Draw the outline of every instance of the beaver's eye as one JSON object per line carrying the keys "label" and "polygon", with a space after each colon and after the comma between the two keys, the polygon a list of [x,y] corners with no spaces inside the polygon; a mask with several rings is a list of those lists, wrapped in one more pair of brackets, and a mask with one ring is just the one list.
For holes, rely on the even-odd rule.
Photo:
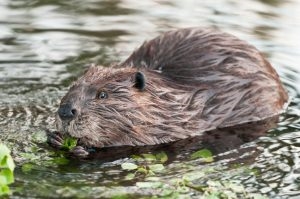
{"label": "beaver's eye", "polygon": [[108,97],[107,92],[103,91],[101,91],[100,93],[99,91],[98,98],[101,99],[106,99]]}

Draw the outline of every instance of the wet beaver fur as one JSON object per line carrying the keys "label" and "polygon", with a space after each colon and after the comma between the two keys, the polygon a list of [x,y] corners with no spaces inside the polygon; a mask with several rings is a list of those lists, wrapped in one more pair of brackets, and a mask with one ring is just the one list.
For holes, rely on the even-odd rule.
{"label": "wet beaver fur", "polygon": [[229,34],[216,30],[196,28],[188,28],[167,32],[145,43],[131,54],[127,60],[111,67],[91,66],[85,74],[75,82],[61,101],[56,118],[57,132],[49,134],[50,145],[61,146],[61,136],[65,134],[79,139],[77,152],[85,155],[85,149],[91,147],[139,146],[166,143],[201,135],[206,132],[275,118],[279,115],[288,97],[282,85],[276,72],[260,52],[253,46]]}

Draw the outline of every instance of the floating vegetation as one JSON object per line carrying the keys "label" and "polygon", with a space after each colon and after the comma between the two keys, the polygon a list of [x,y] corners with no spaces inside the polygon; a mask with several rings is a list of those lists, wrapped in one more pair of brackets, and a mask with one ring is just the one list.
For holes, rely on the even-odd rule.
{"label": "floating vegetation", "polygon": [[[222,173],[224,168],[219,168],[215,166],[209,166],[209,163],[213,162],[213,155],[208,149],[202,149],[191,154],[190,158],[200,160],[207,164],[203,166],[203,169],[198,171],[194,170],[192,165],[179,164],[183,167],[189,168],[189,171],[180,175],[176,178],[169,179],[164,177],[164,173],[169,172],[170,168],[164,164],[168,159],[167,154],[163,152],[156,154],[150,154],[133,155],[130,162],[125,162],[121,164],[121,169],[129,173],[125,176],[125,180],[135,182],[135,187],[146,193],[151,193],[151,199],[158,198],[191,198],[191,194],[195,194],[205,199],[237,199],[241,198],[250,199],[266,199],[267,197],[261,194],[255,193],[249,193],[244,186],[237,181],[216,177]],[[248,167],[244,167],[240,165],[234,172],[238,175],[251,172]],[[117,198],[125,198],[129,195],[118,195]]]}
{"label": "floating vegetation", "polygon": [[10,154],[10,150],[7,147],[7,146],[1,143],[0,144],[0,196],[7,195],[11,194],[11,192],[8,185],[12,184],[14,181],[14,171],[15,165],[13,160]]}

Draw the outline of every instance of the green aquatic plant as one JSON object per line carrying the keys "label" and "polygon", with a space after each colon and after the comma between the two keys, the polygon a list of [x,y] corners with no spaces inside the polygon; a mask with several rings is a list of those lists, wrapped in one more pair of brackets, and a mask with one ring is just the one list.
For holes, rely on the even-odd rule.
{"label": "green aquatic plant", "polygon": [[14,162],[10,154],[10,150],[7,147],[7,146],[1,143],[0,144],[0,196],[7,195],[9,195],[11,192],[8,186],[10,184],[14,182],[14,173],[13,173],[15,166]]}
{"label": "green aquatic plant", "polygon": [[148,153],[137,155],[133,155],[130,157],[136,161],[141,162],[155,162],[164,163],[168,161],[168,157],[166,153],[164,152],[159,152],[161,153],[154,154]]}
{"label": "green aquatic plant", "polygon": [[[131,161],[121,164],[121,169],[129,173],[125,176],[124,180],[129,181],[133,181],[135,185],[141,192],[150,193],[146,198],[152,199],[165,198],[192,198],[189,194],[194,193],[204,199],[237,199],[241,198],[250,199],[267,199],[267,197],[261,194],[248,192],[246,187],[237,181],[230,179],[221,179],[215,176],[218,176],[225,171],[223,167],[202,166],[204,167],[200,170],[193,170],[193,165],[186,165],[186,170],[187,172],[171,179],[165,178],[163,174],[169,170],[168,166],[164,164],[168,159],[167,154],[163,152],[158,154],[147,154],[133,155]],[[207,163],[213,162],[213,154],[208,149],[202,149],[191,154],[190,158],[193,160],[195,159]],[[239,176],[239,172],[244,173],[252,172],[248,167],[239,166],[239,171],[230,170],[237,173],[234,174]],[[185,167],[182,163],[179,169]],[[170,165],[174,170],[174,165]]]}
{"label": "green aquatic plant", "polygon": [[40,166],[47,167],[56,167],[62,165],[66,165],[69,163],[69,159],[66,155],[66,151],[69,151],[73,149],[77,144],[77,140],[76,138],[68,137],[64,137],[62,146],[63,150],[55,151],[50,151],[40,147],[40,145],[44,144],[46,142],[45,135],[43,132],[34,132],[32,138],[32,142],[30,146],[27,146],[25,152],[21,151],[17,154],[19,154],[19,159],[21,159],[21,168],[22,172],[27,174],[40,167]]}
{"label": "green aquatic plant", "polygon": [[202,149],[198,151],[197,151],[192,154],[191,155],[191,159],[197,159],[201,158],[204,162],[210,163],[208,162],[213,162],[213,155],[211,151],[207,149]]}
{"label": "green aquatic plant", "polygon": [[72,150],[75,146],[76,148],[77,143],[77,139],[72,137],[64,137],[63,142],[63,148],[64,148],[68,150]]}
{"label": "green aquatic plant", "polygon": [[134,155],[133,154],[132,159],[136,161],[136,163],[128,162],[121,164],[121,169],[129,171],[133,171],[133,173],[129,173],[126,177],[126,180],[130,180],[134,178],[138,174],[142,174],[146,176],[155,176],[156,173],[159,173],[164,171],[165,167],[163,164],[168,160],[168,156],[165,152],[161,152],[156,154],[152,154],[148,153],[149,154]]}

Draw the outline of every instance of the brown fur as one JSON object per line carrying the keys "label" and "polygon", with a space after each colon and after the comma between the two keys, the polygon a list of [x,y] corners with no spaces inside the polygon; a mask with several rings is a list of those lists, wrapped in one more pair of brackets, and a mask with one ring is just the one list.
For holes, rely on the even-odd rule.
{"label": "brown fur", "polygon": [[[62,100],[60,104],[71,104],[78,112],[75,119],[65,123],[57,115],[57,127],[59,131],[80,139],[81,145],[99,147],[129,145],[136,146],[166,143],[199,135],[206,131],[229,127],[276,117],[281,111],[284,104],[287,100],[287,95],[276,72],[257,49],[231,35],[214,30],[207,30],[195,28],[167,32],[156,38],[145,43],[138,49],[124,62],[113,67],[107,68],[100,66],[93,66],[78,80],[74,84]],[[145,89],[141,90],[135,87],[135,75],[138,71],[144,74],[146,81]],[[107,99],[98,99],[97,96],[100,91],[105,91],[109,94]]]}

